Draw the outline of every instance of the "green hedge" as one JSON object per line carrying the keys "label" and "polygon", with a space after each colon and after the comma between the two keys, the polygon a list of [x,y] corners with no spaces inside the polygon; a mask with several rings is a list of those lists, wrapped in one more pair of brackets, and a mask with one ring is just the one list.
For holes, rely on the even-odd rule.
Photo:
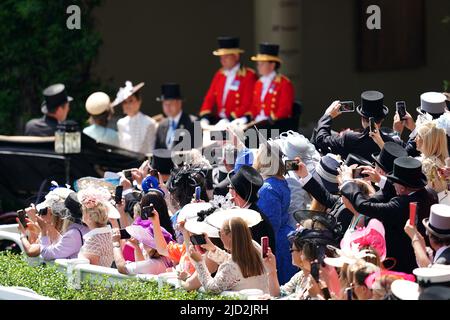
{"label": "green hedge", "polygon": [[132,279],[111,285],[106,277],[102,280],[87,281],[82,283],[80,290],[72,289],[67,286],[67,279],[66,275],[57,270],[56,266],[51,265],[29,266],[24,255],[15,255],[8,252],[0,252],[0,286],[17,286],[29,288],[41,295],[60,300],[223,300],[231,298],[216,295],[206,294],[194,291],[190,292],[181,289],[175,290],[167,285],[160,289],[156,281],[141,281],[136,279]]}

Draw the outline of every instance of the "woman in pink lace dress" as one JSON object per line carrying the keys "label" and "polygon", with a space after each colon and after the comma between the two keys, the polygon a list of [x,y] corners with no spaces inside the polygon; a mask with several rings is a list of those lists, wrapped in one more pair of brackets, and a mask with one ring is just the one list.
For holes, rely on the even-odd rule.
{"label": "woman in pink lace dress", "polygon": [[111,227],[107,225],[108,219],[108,215],[106,207],[102,202],[91,202],[87,201],[83,202],[82,211],[83,213],[82,222],[86,224],[90,231],[83,236],[84,244],[81,248],[78,258],[85,258],[89,260],[90,264],[102,266],[106,267],[110,267],[114,259],[113,253],[112,234]]}

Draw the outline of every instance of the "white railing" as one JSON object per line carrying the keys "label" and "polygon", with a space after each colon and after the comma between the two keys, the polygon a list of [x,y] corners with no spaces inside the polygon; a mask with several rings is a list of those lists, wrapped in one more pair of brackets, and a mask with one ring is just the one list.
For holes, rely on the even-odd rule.
{"label": "white railing", "polygon": [[0,300],[53,300],[51,298],[39,295],[30,289],[29,288],[19,287],[8,287],[0,286]]}

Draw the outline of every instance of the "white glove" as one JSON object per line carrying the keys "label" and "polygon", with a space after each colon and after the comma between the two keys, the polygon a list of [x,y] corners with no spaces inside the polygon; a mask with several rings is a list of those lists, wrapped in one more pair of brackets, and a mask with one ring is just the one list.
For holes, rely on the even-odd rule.
{"label": "white glove", "polygon": [[265,115],[259,114],[255,119],[256,122],[259,122],[267,119],[269,118]]}
{"label": "white glove", "polygon": [[228,119],[222,119],[215,125],[216,129],[216,130],[225,129],[229,123],[230,123]]}
{"label": "white glove", "polygon": [[242,126],[248,123],[247,117],[241,117],[236,119],[231,122],[232,125],[241,126]]}

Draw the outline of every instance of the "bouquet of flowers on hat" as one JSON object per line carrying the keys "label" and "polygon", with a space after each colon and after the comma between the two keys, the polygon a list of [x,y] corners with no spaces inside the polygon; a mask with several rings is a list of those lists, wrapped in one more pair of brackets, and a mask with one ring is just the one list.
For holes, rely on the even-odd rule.
{"label": "bouquet of flowers on hat", "polygon": [[416,128],[420,127],[422,125],[427,122],[432,121],[433,121],[433,117],[430,114],[426,113],[422,113],[424,114],[419,114],[416,121]]}
{"label": "bouquet of flowers on hat", "polygon": [[121,102],[125,100],[133,94],[133,86],[131,81],[126,81],[125,83],[125,87],[121,87],[118,92],[116,96],[116,98],[112,105],[117,104],[118,101],[122,101]]}
{"label": "bouquet of flowers on hat", "polygon": [[111,198],[111,194],[110,193],[107,189],[99,187],[95,187],[91,186],[79,191],[77,195],[79,200],[84,206],[88,208],[92,208],[96,206],[100,203],[104,203],[108,202]]}
{"label": "bouquet of flowers on hat", "polygon": [[448,111],[447,111],[438,118],[439,119],[434,120],[436,123],[436,127],[445,130],[448,137],[449,136],[450,138],[450,112]]}
{"label": "bouquet of flowers on hat", "polygon": [[233,208],[235,205],[232,200],[232,197],[230,193],[226,193],[228,194],[226,196],[218,195],[214,195],[212,200],[210,200],[210,202],[214,208],[218,209],[222,209],[225,210]]}
{"label": "bouquet of flowers on hat", "polygon": [[338,257],[334,258],[326,257],[324,260],[325,263],[332,266],[340,268],[345,264],[351,265],[366,257],[370,257],[374,258],[375,256],[374,254],[370,253],[370,251],[366,249],[362,250],[359,249],[359,244],[355,243],[351,243],[350,245],[340,249],[334,246],[328,245],[328,248],[334,250]]}

